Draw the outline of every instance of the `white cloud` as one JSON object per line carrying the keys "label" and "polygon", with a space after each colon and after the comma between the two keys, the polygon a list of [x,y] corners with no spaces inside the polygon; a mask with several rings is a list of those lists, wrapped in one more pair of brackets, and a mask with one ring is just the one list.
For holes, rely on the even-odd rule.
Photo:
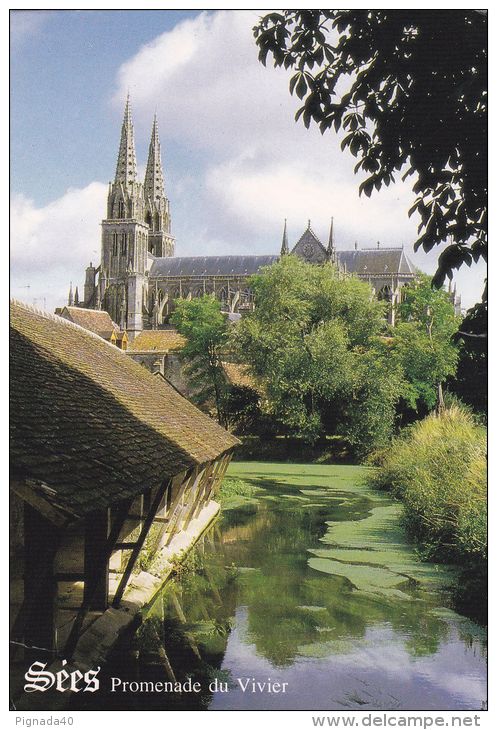
{"label": "white cloud", "polygon": [[265,135],[280,136],[282,129],[294,127],[291,109],[296,105],[287,94],[287,74],[281,70],[270,73],[259,64],[252,29],[259,15],[251,11],[220,11],[211,13],[205,12],[193,19],[185,20],[144,47],[120,68],[114,102],[120,109],[129,88],[137,122],[148,129],[151,115],[156,107],[160,119],[162,135],[192,146],[216,150],[217,154],[262,147]]}
{"label": "white cloud", "polygon": [[409,241],[415,236],[416,222],[408,218],[406,213],[413,196],[405,183],[388,189],[375,200],[359,195],[356,181],[339,181],[329,167],[320,168],[300,162],[274,162],[263,167],[253,164],[253,159],[240,158],[212,168],[207,175],[207,186],[238,219],[243,219],[247,222],[256,219],[264,227],[276,219],[280,222],[286,217],[295,238],[300,235],[308,218],[312,221],[313,229],[323,237],[329,226],[331,215],[335,220],[335,232],[339,247],[350,247],[357,238],[365,246],[375,245],[378,239],[384,245],[400,245]]}
{"label": "white cloud", "polygon": [[70,189],[60,198],[43,207],[36,207],[32,201],[21,195],[13,196],[11,204],[11,287],[13,296],[29,303],[35,300],[38,306],[45,306],[49,311],[65,302],[70,281],[79,286],[79,293],[83,295],[84,270],[91,260],[98,263],[100,256],[100,222],[105,212],[107,186],[98,182],[94,182],[82,189]]}

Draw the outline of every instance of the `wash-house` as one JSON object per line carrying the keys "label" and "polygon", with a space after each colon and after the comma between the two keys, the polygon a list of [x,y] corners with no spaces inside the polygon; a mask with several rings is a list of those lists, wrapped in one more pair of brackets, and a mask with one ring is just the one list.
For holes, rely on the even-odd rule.
{"label": "wash-house", "polygon": [[[238,441],[161,379],[157,378],[109,342],[71,322],[15,302],[11,306],[11,539],[12,571],[11,594],[12,620],[11,645],[13,652],[47,661],[59,657],[72,658],[81,642],[105,644],[105,630],[122,610],[121,627],[157,591],[164,581],[160,571],[171,564],[176,549],[186,550],[214,518],[219,508],[214,498]],[[91,640],[91,628],[107,614],[106,620]],[[160,554],[164,559],[159,570],[150,567]]]}

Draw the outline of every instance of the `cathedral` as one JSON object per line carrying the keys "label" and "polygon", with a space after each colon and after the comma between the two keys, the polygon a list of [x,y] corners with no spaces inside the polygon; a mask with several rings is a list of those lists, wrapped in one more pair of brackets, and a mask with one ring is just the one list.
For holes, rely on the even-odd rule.
{"label": "cathedral", "polygon": [[253,300],[248,281],[261,267],[272,264],[284,255],[296,255],[308,262],[319,265],[332,261],[342,272],[356,275],[370,284],[378,297],[389,302],[389,322],[394,323],[395,304],[399,301],[402,287],[415,279],[415,270],[401,247],[364,249],[340,250],[335,247],[332,219],[328,242],[324,245],[312,230],[310,221],[300,239],[290,249],[285,222],[279,254],[239,256],[241,255],[180,257],[175,255],[175,240],[172,234],[170,203],[165,192],[157,118],[154,117],[144,182],[138,180],[134,135],[129,96],[125,108],[114,182],[109,184],[106,216],[102,222],[101,259],[99,267],[91,264],[86,270],[83,302],[71,288],[68,304],[89,309],[105,310],[122,331],[126,331],[131,341],[143,329],[160,329],[166,326],[176,298],[196,298],[208,293],[219,299],[225,312],[242,314],[253,307]]}

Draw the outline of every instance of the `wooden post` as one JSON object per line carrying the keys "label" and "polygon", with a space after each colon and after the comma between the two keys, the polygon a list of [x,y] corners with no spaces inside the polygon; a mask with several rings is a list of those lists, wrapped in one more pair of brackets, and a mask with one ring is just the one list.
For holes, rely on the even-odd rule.
{"label": "wooden post", "polygon": [[[118,504],[112,526],[104,548],[98,556],[97,565],[94,572],[94,576],[107,569],[110,557],[132,504],[134,499],[130,498],[122,501]],[[95,587],[95,582],[88,587],[82,602],[74,621],[64,649],[64,654],[67,659],[71,658],[77,644],[85,617],[89,609]]]}
{"label": "wooden post", "polygon": [[109,524],[109,510],[105,509],[92,513],[85,518],[84,555],[84,600],[90,610],[106,610],[108,601],[109,571],[108,560],[99,571],[99,558],[105,550],[108,536]]}
{"label": "wooden post", "polygon": [[193,514],[196,510],[197,502],[200,498],[200,495],[203,488],[204,480],[206,478],[210,465],[207,465],[207,467],[198,472],[194,483],[188,495],[188,501],[186,505],[186,510],[183,516],[183,529],[187,529]]}
{"label": "wooden post", "polygon": [[199,490],[198,499],[195,506],[194,517],[198,517],[203,507],[205,506],[212,482],[218,462],[210,462],[206,467],[204,473],[204,477],[201,490]]}
{"label": "wooden post", "polygon": [[189,491],[196,478],[197,470],[193,469],[187,476],[184,481],[179,490],[178,497],[175,508],[171,511],[171,519],[167,530],[168,536],[165,545],[169,545],[175,534],[177,528],[181,523],[182,518],[185,511],[185,502],[186,504]]}
{"label": "wooden post", "polygon": [[[53,567],[55,556],[59,542],[59,531],[33,507],[25,502],[24,509],[24,535],[25,555],[24,578],[24,600],[26,609],[24,631],[24,641],[26,645],[51,651],[55,650],[55,610],[56,584]],[[39,658],[40,652],[35,650],[33,655]]]}
{"label": "wooden post", "polygon": [[115,608],[119,606],[121,600],[135,564],[158,510],[165,493],[169,486],[170,480],[159,486],[151,503],[147,514],[145,518],[138,538],[134,545],[132,552],[125,569],[115,594],[112,605]]}

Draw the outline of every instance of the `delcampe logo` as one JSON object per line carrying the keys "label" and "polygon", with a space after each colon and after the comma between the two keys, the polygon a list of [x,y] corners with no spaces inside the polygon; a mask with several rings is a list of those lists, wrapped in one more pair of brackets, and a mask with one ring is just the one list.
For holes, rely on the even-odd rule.
{"label": "delcampe logo", "polygon": [[70,672],[63,668],[67,665],[67,660],[62,660],[62,669],[55,674],[46,670],[47,664],[39,661],[33,662],[24,676],[26,681],[24,687],[24,691],[29,693],[37,691],[44,692],[55,686],[55,689],[60,692],[70,691],[73,692],[96,692],[99,688],[99,681],[97,676],[100,671],[100,667],[94,670],[88,670],[84,674],[77,669]]}

